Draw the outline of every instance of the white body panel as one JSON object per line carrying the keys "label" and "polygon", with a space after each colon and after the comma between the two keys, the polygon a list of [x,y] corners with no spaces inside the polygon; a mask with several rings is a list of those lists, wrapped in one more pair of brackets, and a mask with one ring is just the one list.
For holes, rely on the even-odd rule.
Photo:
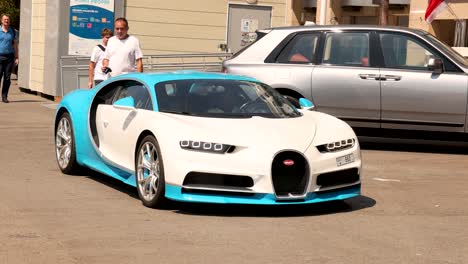
{"label": "white body panel", "polygon": [[[118,109],[110,105],[99,105],[96,116],[97,129],[100,142],[99,150],[105,158],[130,172],[134,171],[134,160],[137,141],[143,131],[148,130],[156,137],[160,146],[164,167],[166,184],[182,186],[185,176],[190,172],[197,172],[218,173],[248,176],[253,179],[254,184],[250,191],[257,193],[272,193],[271,172],[272,161],[277,153],[284,150],[291,150],[301,153],[309,163],[310,176],[308,192],[320,190],[319,186],[315,186],[315,178],[317,174],[350,168],[360,168],[361,164],[359,144],[353,131],[346,123],[329,115],[311,111],[303,111],[304,115],[300,117],[283,119],[258,117],[246,118],[216,118],[198,117],[156,112],[144,110],[126,110]],[[181,140],[189,140],[227,144],[235,146],[234,152],[222,154],[195,151],[183,149],[179,146]],[[356,144],[352,148],[331,153],[320,153],[315,146],[346,139],[356,139]],[[352,163],[339,167],[335,158],[352,153],[356,160]]]}

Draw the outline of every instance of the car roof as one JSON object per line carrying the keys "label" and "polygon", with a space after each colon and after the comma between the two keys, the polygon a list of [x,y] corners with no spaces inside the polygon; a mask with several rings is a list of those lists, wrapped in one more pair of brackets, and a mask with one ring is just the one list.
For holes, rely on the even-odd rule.
{"label": "car roof", "polygon": [[206,72],[187,70],[180,70],[182,71],[164,72],[159,72],[137,73],[132,73],[121,75],[115,78],[115,80],[121,79],[128,79],[139,80],[144,82],[151,86],[157,83],[161,82],[174,80],[195,79],[217,79],[232,80],[249,81],[253,81],[258,82],[258,80],[254,78],[246,76],[237,75],[221,73],[210,72]]}
{"label": "car roof", "polygon": [[296,26],[276,27],[265,29],[268,30],[293,30],[291,31],[300,30],[344,30],[342,29],[351,30],[381,30],[379,31],[386,30],[395,31],[410,32],[421,35],[429,34],[423,30],[410,28],[406,27],[390,26],[364,25],[309,25],[307,26]]}

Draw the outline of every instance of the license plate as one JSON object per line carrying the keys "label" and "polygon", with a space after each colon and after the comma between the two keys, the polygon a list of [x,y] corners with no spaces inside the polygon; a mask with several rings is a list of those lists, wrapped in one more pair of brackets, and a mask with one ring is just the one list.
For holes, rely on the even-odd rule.
{"label": "license plate", "polygon": [[355,161],[353,153],[340,157],[336,158],[337,167],[338,166],[342,166],[351,163]]}

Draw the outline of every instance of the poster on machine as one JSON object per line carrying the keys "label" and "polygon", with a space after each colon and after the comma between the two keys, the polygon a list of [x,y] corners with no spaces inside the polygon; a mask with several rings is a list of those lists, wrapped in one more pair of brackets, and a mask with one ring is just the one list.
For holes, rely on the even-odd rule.
{"label": "poster on machine", "polygon": [[114,0],[70,0],[70,13],[69,42],[68,55],[86,56],[90,56],[92,50],[96,45],[101,43],[101,32],[103,28],[108,28],[113,30],[114,10]]}
{"label": "poster on machine", "polygon": [[257,29],[258,31],[259,23],[258,19],[241,19],[241,41],[240,46],[242,47],[246,46],[255,41],[257,36],[256,31]]}

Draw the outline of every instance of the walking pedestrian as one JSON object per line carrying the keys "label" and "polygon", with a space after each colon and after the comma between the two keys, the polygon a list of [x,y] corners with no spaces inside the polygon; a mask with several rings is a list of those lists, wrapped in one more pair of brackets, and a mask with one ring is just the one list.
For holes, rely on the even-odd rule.
{"label": "walking pedestrian", "polygon": [[94,47],[91,56],[89,66],[89,77],[88,88],[92,88],[92,87],[97,85],[108,78],[108,74],[102,72],[102,62],[104,58],[107,45],[109,38],[113,37],[113,31],[107,28],[105,28],[101,31],[102,43]]}
{"label": "walking pedestrian", "polygon": [[18,64],[18,47],[16,37],[16,33],[14,29],[10,26],[11,20],[10,15],[6,14],[2,14],[1,17],[0,45],[0,82],[3,77],[2,92],[2,101],[5,103],[9,103],[8,96],[8,92],[10,87],[11,81],[11,74],[14,64]]}
{"label": "walking pedestrian", "polygon": [[142,60],[143,54],[141,50],[139,40],[135,37],[128,34],[129,27],[126,19],[121,17],[116,19],[114,25],[114,31],[115,35],[109,39],[103,62],[102,71],[105,72],[109,67],[111,71],[111,76],[115,76],[131,72],[143,72],[143,64]]}

